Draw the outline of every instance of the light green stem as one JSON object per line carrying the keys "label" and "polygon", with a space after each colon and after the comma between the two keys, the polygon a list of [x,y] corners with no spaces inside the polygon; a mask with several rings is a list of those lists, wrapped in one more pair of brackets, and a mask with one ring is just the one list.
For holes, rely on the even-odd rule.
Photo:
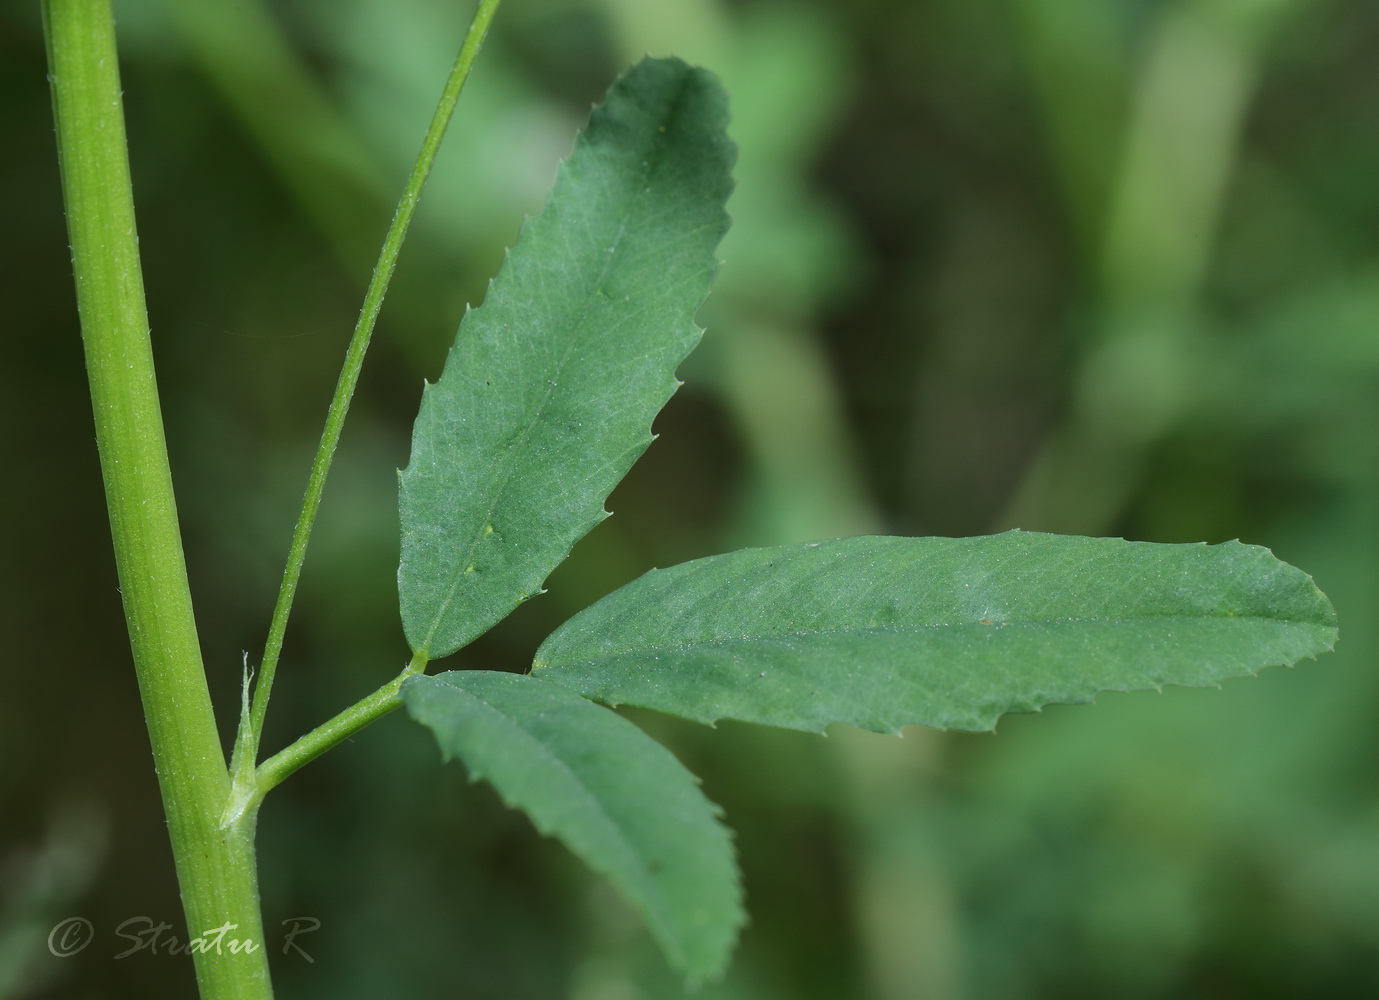
{"label": "light green stem", "polygon": [[259,766],[249,782],[236,782],[236,789],[225,818],[226,823],[237,821],[238,816],[255,809],[265,794],[292,773],[378,719],[402,706],[401,687],[406,680],[424,672],[428,660],[419,652],[401,673],[391,681],[300,738]]}
{"label": "light green stem", "polygon": [[[137,243],[110,0],[46,0],[43,7],[63,185],[88,376],[122,598],[190,936],[213,935],[194,957],[198,983],[204,1000],[272,998],[258,899],[253,840],[255,813],[249,809],[228,827],[218,824],[231,786],[212,711],[192,610],[159,405]],[[231,940],[252,942],[253,949],[231,950]]]}
{"label": "light green stem", "polygon": [[326,478],[382,303],[418,200],[459,97],[500,1],[481,0],[423,141],[422,146],[388,232],[365,298],[328,413],[325,427],[311,470],[302,508],[293,536],[287,563],[274,612],[254,694],[247,746],[238,740],[235,750],[235,775],[246,775],[257,758],[266,712],[287,623]]}

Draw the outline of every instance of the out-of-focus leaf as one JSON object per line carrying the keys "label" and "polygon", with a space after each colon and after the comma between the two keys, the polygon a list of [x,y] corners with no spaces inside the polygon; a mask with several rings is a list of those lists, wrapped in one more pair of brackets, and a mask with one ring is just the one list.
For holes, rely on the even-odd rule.
{"label": "out-of-focus leaf", "polygon": [[529,677],[489,671],[459,671],[410,679],[401,691],[412,717],[432,730],[445,755],[461,759],[473,777],[490,781],[508,804],[526,812],[541,832],[557,837],[594,870],[609,877],[639,909],[671,962],[692,980],[718,974],[724,968],[744,918],[739,881],[729,834],[692,776],[671,753],[627,720],[561,687]]}
{"label": "out-of-focus leaf", "polygon": [[528,222],[480,308],[466,315],[439,382],[426,387],[414,430],[411,462],[401,475],[402,556],[398,578],[404,629],[413,649],[435,658],[461,648],[533,594],[579,538],[606,516],[603,501],[651,441],[650,421],[676,389],[675,368],[696,344],[702,331],[692,321],[717,267],[713,251],[729,223],[723,207],[731,187],[732,146],[726,135],[726,98],[713,76],[676,60],[645,60],[616,83],[563,166],[544,212]]}
{"label": "out-of-focus leaf", "polygon": [[1329,650],[1337,634],[1332,606],[1306,574],[1278,560],[1266,549],[1239,543],[1166,545],[1012,531],[998,535],[964,539],[867,537],[736,552],[652,571],[575,616],[544,642],[535,658],[540,675],[602,702],[646,707],[709,723],[724,718],[816,731],[835,721],[884,732],[910,723],[972,731],[992,729],[1000,714],[1088,700],[1098,691],[1208,685]]}

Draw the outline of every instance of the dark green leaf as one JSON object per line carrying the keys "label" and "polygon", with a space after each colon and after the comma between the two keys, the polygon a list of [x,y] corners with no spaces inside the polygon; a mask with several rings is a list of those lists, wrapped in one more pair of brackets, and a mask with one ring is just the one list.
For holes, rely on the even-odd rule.
{"label": "dark green leaf", "polygon": [[709,723],[726,718],[818,732],[834,721],[885,732],[910,723],[971,731],[991,729],[1002,713],[1089,700],[1097,691],[1149,689],[1169,684],[1203,686],[1326,651],[1336,639],[1334,612],[1311,578],[1258,547],[1232,542],[1219,545],[1166,545],[1012,531],[999,535],[964,539],[867,537],[738,552],[652,571],[577,615],[551,635],[537,653],[538,674],[602,702],[642,706]]}
{"label": "dark green leaf", "polygon": [[473,777],[490,781],[508,804],[526,811],[540,831],[559,838],[594,870],[609,877],[640,910],[673,965],[693,979],[716,975],[724,968],[744,917],[729,832],[717,820],[718,809],[703,796],[694,777],[665,749],[627,720],[562,688],[530,677],[486,671],[464,671],[417,677],[406,682],[401,693],[413,717],[432,730],[446,756],[461,759]]}
{"label": "dark green leaf", "polygon": [[724,210],[734,152],[726,134],[726,98],[713,76],[675,60],[645,60],[614,85],[563,165],[545,210],[527,223],[481,306],[466,315],[439,381],[426,387],[415,427],[410,465],[401,474],[402,553],[399,583],[404,630],[413,649],[438,658],[466,645],[535,593],[576,541],[606,516],[604,500],[651,441],[650,422],[678,386],[673,372],[701,337],[693,319],[717,268],[713,250],[729,224]]}

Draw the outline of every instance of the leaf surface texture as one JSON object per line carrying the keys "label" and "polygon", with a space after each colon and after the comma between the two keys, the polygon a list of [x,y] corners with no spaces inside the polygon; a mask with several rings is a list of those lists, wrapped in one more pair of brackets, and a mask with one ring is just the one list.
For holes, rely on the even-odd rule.
{"label": "leaf surface texture", "polygon": [[701,337],[693,318],[716,271],[715,247],[728,225],[725,207],[735,152],[726,135],[726,98],[713,75],[675,60],[647,59],[615,83],[562,166],[544,212],[528,221],[480,307],[466,314],[439,381],[426,387],[414,429],[410,462],[399,478],[402,551],[398,577],[403,627],[413,649],[434,658],[450,654],[487,630],[535,593],[576,542],[606,516],[604,500],[651,441],[650,422],[679,385],[673,372]]}
{"label": "leaf surface texture", "polygon": [[401,691],[412,717],[432,730],[445,756],[461,759],[473,778],[489,781],[508,804],[526,812],[541,832],[557,837],[594,870],[610,878],[642,914],[673,965],[694,980],[722,971],[744,918],[739,880],[729,834],[692,776],[671,753],[624,718],[561,687],[527,676],[487,671],[456,671],[410,679]]}
{"label": "leaf surface texture", "polygon": [[651,571],[570,619],[545,641],[536,655],[536,674],[604,703],[642,706],[708,723],[727,718],[816,732],[837,721],[876,731],[896,731],[907,723],[970,731],[991,730],[1001,714],[1090,700],[1097,691],[1155,689],[1167,685],[1206,686],[1331,649],[1336,635],[1334,610],[1309,577],[1260,548],[1239,543],[1167,545],[1011,531],[998,535],[963,539],[867,537],[736,552]]}

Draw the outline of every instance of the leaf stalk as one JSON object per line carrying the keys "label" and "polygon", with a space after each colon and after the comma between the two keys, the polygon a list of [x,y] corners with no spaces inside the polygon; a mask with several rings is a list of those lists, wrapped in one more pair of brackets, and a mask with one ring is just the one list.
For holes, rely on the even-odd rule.
{"label": "leaf stalk", "polygon": [[400,693],[403,683],[410,678],[423,673],[428,661],[424,654],[416,653],[408,665],[397,677],[298,739],[259,766],[253,774],[252,782],[239,786],[224,819],[225,824],[235,822],[242,815],[256,807],[266,793],[291,774],[364,728],[402,705]]}
{"label": "leaf stalk", "polygon": [[256,761],[271,691],[310,536],[320,504],[324,485],[362,368],[363,361],[415,209],[462,90],[501,0],[481,0],[422,142],[421,148],[387,233],[357,321],[327,415],[325,426],[312,466],[277,599],[254,692],[249,724],[237,741],[236,756],[252,763]]}

